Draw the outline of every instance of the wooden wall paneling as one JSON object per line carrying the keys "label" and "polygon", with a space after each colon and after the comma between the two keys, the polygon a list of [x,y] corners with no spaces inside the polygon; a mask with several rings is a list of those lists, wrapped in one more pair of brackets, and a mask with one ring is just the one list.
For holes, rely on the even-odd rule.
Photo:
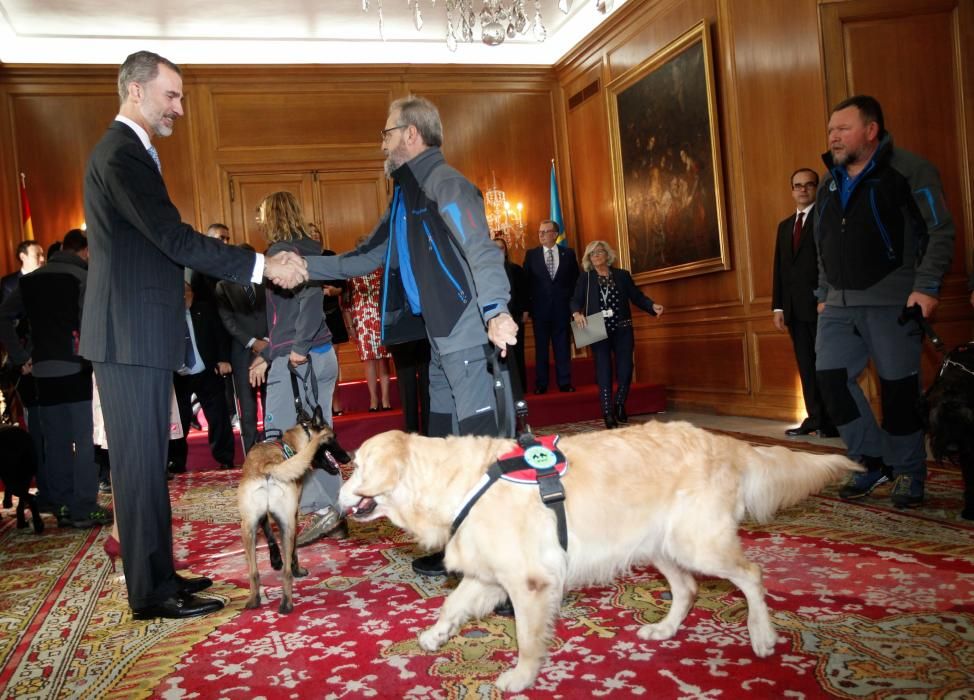
{"label": "wooden wall paneling", "polygon": [[[0,274],[6,274],[19,268],[20,264],[16,254],[16,248],[21,238],[21,219],[18,184],[19,179],[13,131],[12,108],[12,96],[0,85]],[[0,64],[0,76],[4,67]]]}
{"label": "wooden wall paneling", "polygon": [[342,253],[353,249],[359,237],[371,233],[388,206],[386,181],[381,163],[374,163],[370,168],[357,171],[320,172],[316,174],[317,220],[324,236],[323,247]]}
{"label": "wooden wall paneling", "polygon": [[80,227],[84,222],[83,199],[83,179],[88,156],[117,110],[117,98],[110,94],[41,94],[33,92],[21,92],[12,97],[13,126],[18,170],[26,174],[28,195],[31,207],[34,236],[45,248],[72,228]]}
{"label": "wooden wall paneling", "polygon": [[568,131],[567,145],[571,163],[571,196],[575,213],[575,241],[579,257],[592,240],[607,240],[618,251],[618,237],[616,233],[614,203],[611,176],[608,128],[604,96],[605,82],[603,64],[600,60],[594,67],[562,88],[562,101],[567,106],[570,98],[595,81],[599,82],[599,91],[567,111],[566,120]]}
{"label": "wooden wall paneling", "polygon": [[[745,298],[770,313],[773,255],[778,222],[794,212],[794,202],[790,194],[790,174],[799,167],[809,167],[820,173],[825,169],[819,154],[825,150],[825,105],[818,37],[815,28],[817,21],[816,0],[782,3],[775,0],[751,0],[747,3],[726,2],[734,36],[735,93],[741,127],[734,143],[742,176],[737,186],[745,235],[746,247],[736,259],[746,257],[750,262]],[[795,26],[807,31],[794,31]]]}
{"label": "wooden wall paneling", "polygon": [[670,392],[692,391],[703,392],[716,396],[733,395],[747,396],[751,390],[748,366],[748,345],[746,335],[742,327],[724,329],[700,328],[681,324],[668,327],[647,338],[640,336],[635,351],[635,363],[639,370],[639,380],[664,384]]}

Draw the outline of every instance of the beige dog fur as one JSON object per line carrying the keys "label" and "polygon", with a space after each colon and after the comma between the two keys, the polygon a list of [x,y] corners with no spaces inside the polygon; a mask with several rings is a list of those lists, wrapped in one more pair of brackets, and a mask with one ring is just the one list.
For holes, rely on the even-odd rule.
{"label": "beige dog fur", "polygon": [[746,514],[761,522],[859,467],[845,457],[794,452],[781,447],[757,447],[683,423],[653,423],[563,438],[558,444],[569,464],[563,482],[567,493],[568,553],[558,545],[555,514],[540,501],[537,487],[498,481],[480,499],[451,539],[451,524],[464,499],[497,457],[515,446],[511,440],[480,437],[426,438],[395,431],[369,438],[357,451],[355,472],[341,490],[340,505],[356,519],[369,520],[384,516],[416,537],[422,547],[433,550],[445,547],[446,568],[464,574],[457,588],[446,598],[436,623],[418,636],[421,646],[430,652],[439,648],[468,620],[483,617],[508,595],[514,605],[519,656],[516,666],[498,676],[497,687],[514,692],[532,685],[541,667],[565,588],[608,582],[636,565],[651,564],[666,578],[672,593],[672,606],[661,621],[643,626],[637,635],[646,641],[672,638],[693,604],[697,588],[692,572],[728,579],[744,592],[748,605],[748,631],[755,655],[771,656],[776,638],[764,597],[760,568],[745,558],[738,536],[738,524]]}

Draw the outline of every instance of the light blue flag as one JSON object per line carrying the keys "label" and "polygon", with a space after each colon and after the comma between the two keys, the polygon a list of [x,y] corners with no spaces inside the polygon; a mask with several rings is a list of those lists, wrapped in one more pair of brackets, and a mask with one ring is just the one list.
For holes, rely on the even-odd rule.
{"label": "light blue flag", "polygon": [[555,163],[553,159],[551,164],[550,185],[550,208],[549,219],[557,223],[560,232],[555,240],[558,245],[565,246],[567,241],[565,233],[560,202],[558,191],[555,167]]}

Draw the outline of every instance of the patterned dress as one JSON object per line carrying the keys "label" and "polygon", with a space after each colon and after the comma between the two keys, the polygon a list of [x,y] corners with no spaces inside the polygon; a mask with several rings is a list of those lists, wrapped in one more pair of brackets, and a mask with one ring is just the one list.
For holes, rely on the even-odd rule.
{"label": "patterned dress", "polygon": [[389,354],[381,344],[381,318],[379,310],[381,283],[384,268],[380,267],[368,275],[353,278],[348,281],[351,314],[356,335],[360,359],[364,361],[389,357]]}

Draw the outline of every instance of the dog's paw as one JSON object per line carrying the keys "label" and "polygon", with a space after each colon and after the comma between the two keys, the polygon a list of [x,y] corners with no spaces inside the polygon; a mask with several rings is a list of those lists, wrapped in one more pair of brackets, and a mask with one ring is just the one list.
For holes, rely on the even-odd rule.
{"label": "dog's paw", "polygon": [[496,687],[503,692],[519,692],[531,686],[536,678],[537,673],[525,669],[523,664],[519,664],[513,668],[500,674],[495,683]]}
{"label": "dog's paw", "polygon": [[277,611],[281,614],[288,614],[292,612],[294,608],[292,601],[282,599],[282,600]]}
{"label": "dog's paw", "polygon": [[298,566],[292,568],[292,575],[297,578],[306,577],[309,573],[308,569]]}
{"label": "dog's paw", "polygon": [[766,628],[756,629],[749,628],[749,633],[751,640],[751,646],[756,656],[760,658],[765,658],[773,655],[777,638],[773,628],[769,624]]}
{"label": "dog's paw", "polygon": [[283,566],[283,560],[281,555],[279,551],[275,549],[270,551],[270,562],[273,570],[282,570]]}
{"label": "dog's paw", "polygon": [[435,627],[426,630],[419,634],[418,639],[420,647],[426,651],[436,651],[446,642],[446,636],[436,632]]}
{"label": "dog's paw", "polygon": [[244,604],[245,609],[256,609],[260,607],[261,602],[260,595],[252,596]]}
{"label": "dog's paw", "polygon": [[678,625],[670,623],[660,622],[658,623],[643,625],[637,632],[637,636],[641,639],[646,640],[655,640],[657,641],[670,639],[677,633]]}

